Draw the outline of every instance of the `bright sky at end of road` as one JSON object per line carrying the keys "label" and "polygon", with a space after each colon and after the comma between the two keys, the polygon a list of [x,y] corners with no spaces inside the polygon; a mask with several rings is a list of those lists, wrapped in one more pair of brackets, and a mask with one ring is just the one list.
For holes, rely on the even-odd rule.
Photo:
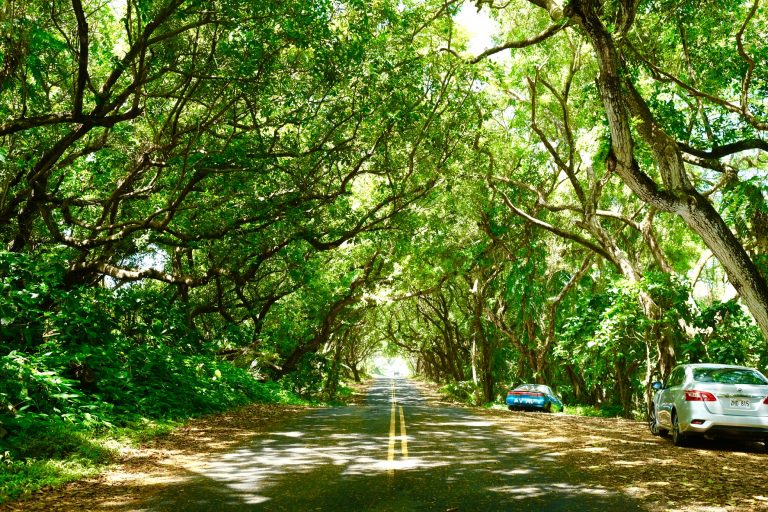
{"label": "bright sky at end of road", "polygon": [[374,368],[380,372],[383,377],[396,377],[400,376],[404,377],[410,375],[410,370],[407,363],[403,358],[398,356],[392,357],[380,356],[374,357]]}

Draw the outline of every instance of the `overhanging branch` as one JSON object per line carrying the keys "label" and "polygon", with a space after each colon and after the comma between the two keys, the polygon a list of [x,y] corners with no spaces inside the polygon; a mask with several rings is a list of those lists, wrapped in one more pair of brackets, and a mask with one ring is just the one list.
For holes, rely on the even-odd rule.
{"label": "overhanging branch", "polygon": [[528,47],[539,43],[553,36],[565,28],[567,24],[556,23],[549,26],[542,32],[532,38],[514,41],[510,41],[500,46],[488,49],[470,60],[469,62],[474,64],[490,56],[508,49],[518,49]]}
{"label": "overhanging branch", "polygon": [[715,160],[724,158],[741,152],[753,150],[759,150],[768,152],[768,141],[755,138],[739,141],[715,147],[710,150],[703,150],[695,148],[687,144],[678,143],[679,148],[684,152],[702,159],[709,160]]}

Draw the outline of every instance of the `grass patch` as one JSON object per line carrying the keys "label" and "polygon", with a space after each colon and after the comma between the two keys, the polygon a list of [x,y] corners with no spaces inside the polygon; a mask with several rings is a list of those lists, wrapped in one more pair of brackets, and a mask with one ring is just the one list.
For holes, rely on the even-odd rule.
{"label": "grass patch", "polygon": [[91,432],[77,428],[77,426],[54,420],[49,422],[34,433],[27,432],[21,440],[17,440],[23,448],[12,451],[3,446],[4,450],[0,456],[0,503],[26,495],[47,487],[57,487],[66,483],[99,474],[105,467],[119,459],[120,445],[108,436],[102,435],[97,437]]}
{"label": "grass patch", "polygon": [[623,410],[620,406],[608,407],[598,407],[586,405],[565,405],[564,413],[570,415],[589,417],[599,417],[604,418],[623,417]]}
{"label": "grass patch", "polygon": [[90,459],[75,456],[62,460],[45,460],[3,461],[3,466],[0,470],[0,503],[33,493],[43,488],[50,487],[57,487],[70,482],[99,474],[106,466],[106,464],[99,464]]}
{"label": "grass patch", "polygon": [[143,418],[143,419],[131,425],[117,429],[111,432],[110,436],[110,440],[121,446],[127,446],[136,447],[155,439],[161,439],[166,437],[178,428],[186,424],[182,421],[170,420],[156,421]]}

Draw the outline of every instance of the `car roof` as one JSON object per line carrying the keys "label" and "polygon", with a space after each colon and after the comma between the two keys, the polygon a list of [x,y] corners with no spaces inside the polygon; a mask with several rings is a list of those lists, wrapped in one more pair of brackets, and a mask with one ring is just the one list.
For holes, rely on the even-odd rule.
{"label": "car roof", "polygon": [[514,389],[517,389],[523,387],[544,387],[552,389],[548,385],[544,384],[527,383],[523,383],[514,387]]}
{"label": "car roof", "polygon": [[684,368],[689,368],[692,370],[700,369],[721,370],[746,370],[754,372],[762,373],[759,369],[748,366],[742,366],[735,364],[728,364],[706,363],[690,363],[678,365]]}
{"label": "car roof", "polygon": [[741,369],[754,370],[754,368],[744,366],[727,364],[705,363],[691,363],[689,364],[683,364],[678,366],[689,368],[710,368],[715,369],[722,368]]}

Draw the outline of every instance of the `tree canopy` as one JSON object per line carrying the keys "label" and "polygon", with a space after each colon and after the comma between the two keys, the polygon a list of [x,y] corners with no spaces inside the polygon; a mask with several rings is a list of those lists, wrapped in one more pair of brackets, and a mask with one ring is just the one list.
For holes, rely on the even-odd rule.
{"label": "tree canopy", "polygon": [[[548,0],[270,1],[219,0],[5,1],[0,4],[0,323],[4,413],[17,419],[26,414],[87,416],[95,400],[124,408],[127,389],[149,404],[163,392],[151,382],[210,380],[269,380],[303,395],[334,397],[344,374],[359,379],[374,353],[403,354],[417,372],[482,402],[494,401],[512,381],[550,382],[568,401],[610,408],[628,416],[643,410],[649,383],[682,361],[734,362],[765,368],[768,363],[767,219],[768,13],[758,0],[743,2]],[[497,28],[484,52],[469,52],[478,36],[458,22],[461,10],[482,12]],[[139,407],[139,413],[172,413],[169,407]]]}

